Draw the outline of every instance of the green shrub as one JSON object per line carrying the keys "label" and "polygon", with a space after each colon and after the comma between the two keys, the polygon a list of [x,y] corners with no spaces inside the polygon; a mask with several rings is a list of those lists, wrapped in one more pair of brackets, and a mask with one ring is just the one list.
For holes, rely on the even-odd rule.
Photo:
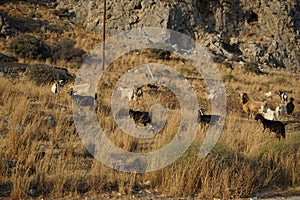
{"label": "green shrub", "polygon": [[40,59],[44,60],[47,58],[51,57],[51,50],[49,46],[41,40],[38,39],[32,35],[26,34],[21,34],[12,39],[12,40],[9,45],[9,50],[17,56],[22,58],[29,59],[36,59],[40,60]]}

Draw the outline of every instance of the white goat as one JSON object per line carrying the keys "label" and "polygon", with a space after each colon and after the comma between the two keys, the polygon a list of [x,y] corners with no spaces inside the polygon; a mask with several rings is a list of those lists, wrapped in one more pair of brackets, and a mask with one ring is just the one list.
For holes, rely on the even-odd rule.
{"label": "white goat", "polygon": [[118,89],[121,93],[121,98],[128,98],[128,100],[131,100],[133,98],[134,94],[134,89],[132,88],[127,88],[119,87]]}
{"label": "white goat", "polygon": [[272,120],[272,121],[276,119],[275,111],[274,111],[269,108],[267,108],[266,112],[262,112],[262,115],[265,119]]}
{"label": "white goat", "polygon": [[272,91],[270,91],[264,94],[267,98],[272,98],[273,96],[273,95]]}
{"label": "white goat", "polygon": [[91,85],[86,83],[84,84],[78,85],[74,85],[70,86],[70,90],[69,92],[72,96],[73,94],[76,95],[83,95],[88,94],[88,92],[91,86]]}

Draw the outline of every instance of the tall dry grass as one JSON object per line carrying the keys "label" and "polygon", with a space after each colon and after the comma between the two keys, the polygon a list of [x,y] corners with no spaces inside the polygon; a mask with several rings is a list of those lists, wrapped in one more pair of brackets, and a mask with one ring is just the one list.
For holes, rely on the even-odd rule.
{"label": "tall dry grass", "polygon": [[[286,140],[276,141],[274,134],[262,133],[262,125],[253,120],[247,120],[241,109],[238,96],[239,92],[246,92],[256,100],[265,100],[274,107],[281,100],[275,95],[273,99],[266,99],[263,94],[269,91],[285,90],[291,96],[296,97],[296,113],[300,111],[299,103],[297,99],[300,95],[299,82],[299,75],[287,74],[283,71],[265,76],[260,76],[237,69],[231,70],[219,66],[220,73],[224,77],[227,95],[228,113],[224,129],[217,144],[207,157],[202,159],[198,158],[198,153],[207,129],[207,126],[199,126],[197,132],[195,140],[187,151],[177,161],[166,167],[154,172],[139,174],[119,172],[104,165],[91,157],[82,143],[76,131],[73,120],[71,100],[64,89],[59,95],[53,95],[50,91],[50,85],[42,86],[37,86],[27,80],[18,81],[0,77],[0,196],[9,199],[21,199],[38,197],[47,198],[60,198],[73,199],[85,194],[118,193],[126,195],[142,193],[146,191],[163,196],[204,198],[208,199],[219,198],[226,199],[253,196],[259,192],[284,190],[288,188],[299,188],[300,167],[299,154],[300,132],[298,127],[291,124],[287,126],[287,136]],[[129,136],[120,130],[114,121],[109,108],[111,100],[110,93],[119,77],[132,67],[151,62],[167,64],[184,75],[201,78],[201,74],[196,73],[186,62],[183,66],[181,61],[168,60],[162,61],[146,56],[128,55],[117,60],[105,72],[105,78],[99,82],[100,106],[97,115],[102,126],[109,133],[108,137],[113,143],[127,151],[138,152],[147,152],[161,148],[173,138],[177,131],[178,127],[179,116],[178,103],[171,94],[164,90],[162,94],[154,95],[146,92],[139,105],[132,101],[129,105],[136,109],[149,109],[154,102],[167,106],[173,105],[174,111],[168,111],[168,119],[172,124],[168,123],[160,133],[149,139],[141,139]],[[71,38],[75,41],[77,46],[88,52],[102,39],[99,34],[78,28],[59,31],[46,31],[41,21],[41,27],[37,32],[29,27],[29,31],[50,44],[55,44],[58,38]],[[64,28],[65,24],[56,19],[51,9],[44,9],[41,5],[38,10],[32,8],[29,3],[19,2],[0,4],[0,9],[4,10],[7,15],[17,19],[29,15],[39,15],[44,19],[52,20],[51,25],[57,28]],[[205,97],[205,82],[201,80],[189,81],[196,92],[200,107],[210,109],[210,103]],[[8,54],[6,41],[0,40],[0,51]],[[57,64],[68,68],[69,64],[62,61]],[[164,98],[167,93],[169,98]],[[30,21],[24,21],[30,25]],[[285,115],[284,120],[289,118]]]}
{"label": "tall dry grass", "polygon": [[[0,154],[1,158],[0,173],[0,196],[7,196],[12,199],[28,198],[38,196],[46,198],[71,198],[86,194],[119,193],[126,195],[136,194],[140,191],[149,191],[155,194],[177,197],[218,198],[226,199],[248,197],[263,191],[283,190],[292,187],[298,187],[300,183],[300,172],[299,150],[300,136],[299,128],[287,125],[287,138],[280,141],[276,140],[274,134],[262,133],[262,125],[256,121],[246,119],[241,108],[238,95],[239,91],[245,91],[259,100],[264,100],[264,92],[282,89],[295,97],[299,96],[299,89],[290,85],[297,84],[297,76],[291,76],[285,79],[282,75],[259,76],[254,74],[248,75],[241,70],[235,70],[231,72],[236,78],[225,82],[228,99],[228,113],[225,126],[217,144],[207,157],[200,159],[198,153],[208,126],[199,125],[195,139],[187,151],[175,162],[164,168],[156,171],[142,174],[126,173],[109,168],[90,156],[77,134],[72,117],[72,104],[71,99],[66,92],[66,87],[60,94],[55,95],[50,92],[50,85],[42,86],[37,86],[27,80],[19,81],[14,81],[0,76]],[[169,122],[160,133],[148,139],[135,138],[126,134],[118,128],[109,109],[111,100],[110,95],[119,77],[129,69],[144,62],[159,62],[150,58],[140,57],[136,56],[125,56],[108,69],[104,77],[99,84],[99,104],[101,108],[97,114],[100,123],[106,132],[111,133],[107,137],[116,145],[128,151],[137,152],[148,152],[161,148],[172,139],[177,132],[180,116],[178,102],[174,101],[174,110],[166,109]],[[170,98],[166,99],[161,95],[154,96],[146,91],[139,104],[132,101],[129,105],[138,110],[141,103],[144,109],[148,109],[153,103],[160,103],[166,106]],[[204,106],[209,110],[209,102],[203,97],[205,90],[205,83],[198,80],[191,80],[191,84],[194,88],[198,96],[200,108]],[[183,66],[175,61],[170,60],[165,62],[180,72],[192,73],[189,65]],[[223,76],[229,73],[226,69],[220,68],[220,72]],[[279,99],[275,96],[271,101],[276,103]],[[193,76],[201,77],[201,75],[193,72]],[[166,95],[168,90],[161,90]],[[297,103],[296,112],[300,110]]]}

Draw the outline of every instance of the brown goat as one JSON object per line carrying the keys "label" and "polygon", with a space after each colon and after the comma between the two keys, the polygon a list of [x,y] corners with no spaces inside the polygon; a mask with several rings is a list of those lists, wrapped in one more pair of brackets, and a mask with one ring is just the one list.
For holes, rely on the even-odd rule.
{"label": "brown goat", "polygon": [[241,96],[241,101],[244,112],[247,114],[248,118],[249,119],[252,114],[252,119],[253,117],[252,113],[253,114],[257,114],[262,112],[264,107],[267,105],[265,104],[267,103],[263,102],[256,101],[250,98],[247,93],[243,93],[239,95]]}

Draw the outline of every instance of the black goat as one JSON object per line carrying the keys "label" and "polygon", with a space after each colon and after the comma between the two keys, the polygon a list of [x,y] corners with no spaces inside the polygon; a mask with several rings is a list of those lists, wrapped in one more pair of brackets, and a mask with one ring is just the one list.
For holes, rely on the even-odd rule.
{"label": "black goat", "polygon": [[204,109],[200,109],[199,111],[198,109],[198,123],[201,122],[209,124],[211,121],[211,124],[215,124],[218,120],[219,122],[220,116],[218,115],[208,115],[204,114]]}
{"label": "black goat", "polygon": [[288,95],[285,93],[281,91],[278,92],[278,93],[280,97],[282,100],[282,101],[286,102],[288,99]]}
{"label": "black goat", "polygon": [[273,121],[265,119],[261,114],[257,114],[255,118],[256,121],[260,120],[263,124],[264,129],[263,132],[268,127],[271,132],[275,132],[276,133],[276,137],[280,140],[281,137],[285,138],[286,137],[285,130],[285,124],[279,121]]}
{"label": "black goat", "polygon": [[286,106],[287,114],[292,115],[293,111],[294,111],[294,107],[295,107],[293,103],[294,99],[294,97],[293,99],[291,96],[290,101]]}
{"label": "black goat", "polygon": [[136,124],[141,123],[145,126],[148,124],[151,124],[151,114],[149,112],[139,111],[135,111],[131,109],[130,108],[129,113],[130,117],[133,118],[133,119]]}

